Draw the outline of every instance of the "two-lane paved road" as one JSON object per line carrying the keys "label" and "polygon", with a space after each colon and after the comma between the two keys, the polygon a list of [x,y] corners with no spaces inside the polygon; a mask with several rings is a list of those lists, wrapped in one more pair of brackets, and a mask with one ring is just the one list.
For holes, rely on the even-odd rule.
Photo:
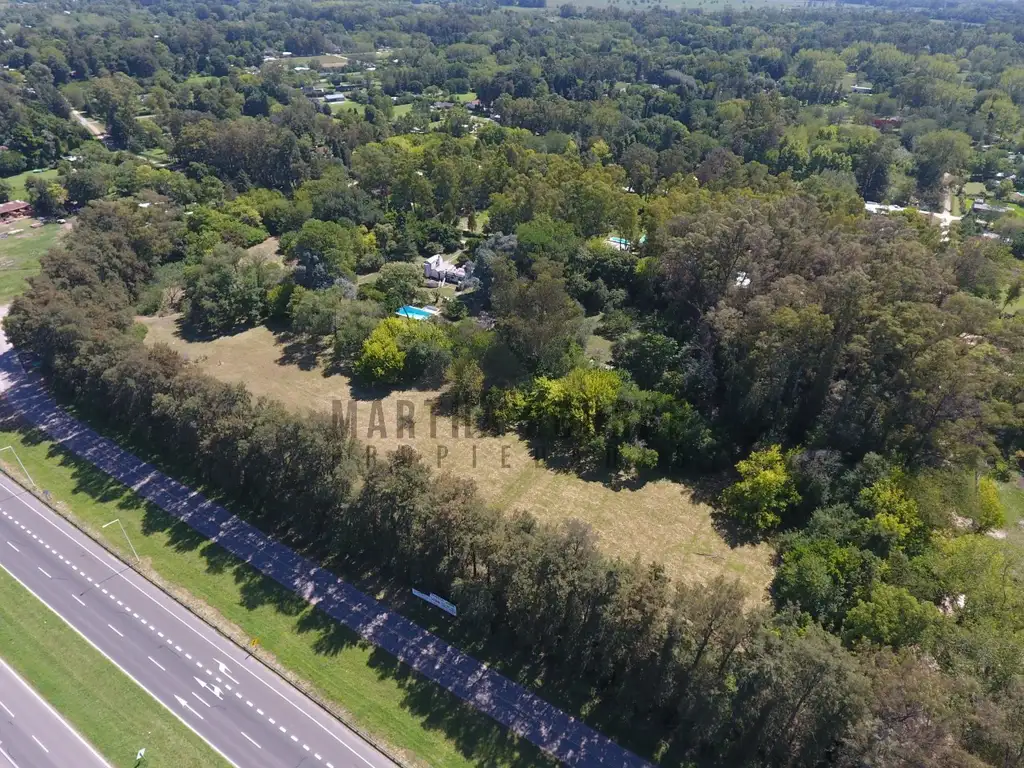
{"label": "two-lane paved road", "polygon": [[0,768],[110,768],[109,764],[33,689],[4,662],[0,659]]}
{"label": "two-lane paved road", "polygon": [[[131,569],[90,540],[6,476],[0,477],[0,567],[11,575],[237,768],[293,768],[300,765],[333,768],[391,768],[392,762],[270,670],[218,634]],[[86,765],[78,760],[60,765]],[[48,765],[38,760],[27,766]]]}

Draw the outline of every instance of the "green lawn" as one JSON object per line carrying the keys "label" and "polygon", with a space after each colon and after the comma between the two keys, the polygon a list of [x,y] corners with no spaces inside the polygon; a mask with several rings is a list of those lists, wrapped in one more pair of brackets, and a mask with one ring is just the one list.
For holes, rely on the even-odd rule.
{"label": "green lawn", "polygon": [[168,163],[170,159],[166,151],[161,148],[150,148],[139,153],[139,157],[156,164],[164,164]]}
{"label": "green lawn", "polygon": [[401,104],[393,106],[393,114],[395,118],[400,117],[412,111],[413,105],[411,102],[406,104]]}
{"label": "green lawn", "polygon": [[585,354],[590,358],[601,363],[607,363],[611,361],[612,357],[612,350],[613,342],[610,340],[596,334],[592,334],[588,337],[585,349]]}
{"label": "green lawn", "polygon": [[188,85],[197,85],[201,86],[210,83],[219,81],[219,77],[211,75],[206,75],[194,74],[185,80],[183,84]]}
{"label": "green lawn", "polygon": [[365,111],[365,105],[357,103],[353,101],[347,101],[339,103],[335,103],[331,105],[332,113],[336,113],[344,111],[354,111],[362,115]]}
{"label": "green lawn", "polygon": [[983,182],[966,182],[963,187],[963,193],[969,197],[975,197],[984,196],[986,193],[986,189]]}
{"label": "green lawn", "polygon": [[36,230],[31,229],[26,221],[17,225],[24,228],[24,233],[0,240],[0,304],[6,304],[15,296],[23,292],[26,286],[26,279],[38,273],[40,257],[55,243],[61,231],[61,224],[48,224]]}
{"label": "green lawn", "polygon": [[477,99],[477,93],[471,91],[464,94],[455,94],[453,99],[457,102],[465,103]]}
{"label": "green lawn", "polygon": [[14,580],[6,571],[0,569],[0,655],[114,765],[128,768],[135,765],[135,757],[139,749],[146,747],[146,768],[193,766],[227,766],[226,762],[198,737]]}
{"label": "green lawn", "polygon": [[342,55],[334,54],[323,54],[312,56],[296,56],[280,58],[279,60],[285,63],[290,67],[299,66],[311,66],[311,62],[319,62],[320,67],[325,69],[340,68],[346,66],[348,62],[348,58]]}
{"label": "green lawn", "polygon": [[7,183],[11,185],[12,190],[10,196],[11,200],[27,200],[27,192],[25,188],[25,180],[30,177],[37,177],[47,179],[56,178],[58,171],[55,169],[36,169],[40,172],[32,171],[27,171],[17,175],[4,178]]}
{"label": "green lawn", "polygon": [[1016,477],[1012,481],[1004,483],[998,483],[999,495],[1005,511],[1008,529],[1019,529],[1018,524],[1024,517],[1024,491],[1018,485],[1018,478]]}
{"label": "green lawn", "polygon": [[35,481],[92,534],[120,552],[126,546],[119,530],[99,528],[115,516],[120,519],[147,569],[159,579],[189,592],[182,598],[201,610],[206,606],[216,610],[221,628],[242,643],[253,637],[283,667],[309,684],[313,693],[362,728],[424,764],[451,767],[552,765],[551,761],[532,746],[516,738],[488,718],[471,710],[443,689],[423,679],[389,655],[375,650],[360,638],[287,591],[94,468],[86,462],[65,453],[33,432],[12,431],[9,423],[0,432],[0,446],[13,445]]}

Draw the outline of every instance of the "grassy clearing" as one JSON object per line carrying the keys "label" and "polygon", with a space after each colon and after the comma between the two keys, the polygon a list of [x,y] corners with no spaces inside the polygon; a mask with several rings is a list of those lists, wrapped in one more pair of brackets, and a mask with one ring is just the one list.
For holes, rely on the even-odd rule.
{"label": "grassy clearing", "polygon": [[0,569],[0,655],[114,765],[130,768],[139,749],[146,746],[146,768],[193,766],[215,766],[227,768],[227,764],[196,735],[164,709],[158,702],[121,672],[4,571]]}
{"label": "grassy clearing", "polygon": [[1004,311],[1011,314],[1015,314],[1024,311],[1024,296],[1021,297],[1010,303],[1005,307]]}
{"label": "grassy clearing", "polygon": [[966,196],[973,197],[983,197],[986,193],[986,188],[984,182],[968,182],[963,185],[963,192]]}
{"label": "grassy clearing", "polygon": [[401,104],[393,106],[393,114],[395,118],[401,117],[411,112],[413,108],[413,103],[408,103],[406,104]]}
{"label": "grassy clearing", "polygon": [[585,353],[589,358],[601,363],[609,363],[612,358],[612,350],[613,342],[610,340],[596,334],[591,334],[587,339]]}
{"label": "grassy clearing", "polygon": [[58,224],[48,224],[36,229],[31,229],[32,219],[0,226],[0,232],[20,229],[24,231],[0,241],[0,304],[5,304],[25,289],[27,278],[37,274],[39,270],[39,260],[55,243],[62,230],[62,226]]}
{"label": "grassy clearing", "polygon": [[[431,437],[430,403],[440,394],[434,391],[405,391],[382,394],[363,391],[342,374],[326,376],[315,351],[262,327],[208,342],[187,342],[177,335],[175,317],[143,319],[148,328],[147,343],[163,342],[188,356],[208,373],[228,382],[244,382],[254,394],[272,396],[298,412],[310,409],[331,412],[334,401],[355,402],[358,438],[382,454],[406,443],[416,448],[432,466],[475,481],[485,499],[506,510],[527,510],[543,520],[554,521],[575,517],[589,522],[600,536],[603,548],[612,555],[661,561],[674,578],[707,579],[720,574],[741,579],[755,600],[761,597],[771,577],[770,551],[767,545],[730,548],[713,526],[708,506],[695,500],[687,486],[663,478],[636,487],[615,486],[606,475],[589,478],[553,469],[535,458],[528,443],[513,435],[497,437],[471,433],[460,427],[458,438],[452,438],[450,419],[438,417]],[[416,426],[412,434],[397,434],[399,400],[413,405]],[[386,432],[368,435],[374,398],[380,397]]]}
{"label": "grassy clearing", "polygon": [[477,96],[476,92],[470,91],[464,94],[455,94],[453,98],[456,102],[463,103],[476,100]]}
{"label": "grassy clearing", "polygon": [[269,237],[268,239],[258,244],[247,249],[247,253],[253,256],[258,256],[281,263],[283,260],[282,255],[278,253],[279,245],[279,237]]}
{"label": "grassy clearing", "polygon": [[345,111],[354,111],[361,115],[365,114],[365,105],[352,101],[346,101],[344,102],[331,104],[332,113],[336,114]]}
{"label": "grassy clearing", "polygon": [[11,192],[10,199],[15,200],[27,200],[27,191],[25,187],[25,180],[31,177],[35,178],[52,179],[57,177],[58,173],[57,169],[37,169],[24,172],[4,179],[11,187]]}
{"label": "grassy clearing", "polygon": [[1021,526],[1021,522],[1024,518],[1024,490],[1019,486],[1020,478],[1016,476],[1012,481],[998,484],[999,495],[1005,511],[1007,539],[1020,545],[1024,546],[1024,530]]}
{"label": "grassy clearing", "polygon": [[[139,153],[139,157],[156,164],[165,164],[169,162],[170,158],[166,151],[162,148],[150,148]],[[140,119],[149,119],[147,118],[137,118]]]}
{"label": "grassy clearing", "polygon": [[[165,584],[177,597],[242,644],[258,637],[261,648],[301,685],[358,726],[374,734],[419,764],[461,768],[492,766],[523,768],[551,765],[533,746],[520,742],[488,718],[467,708],[451,695],[423,679],[385,653],[374,650],[353,633],[330,620],[298,598],[94,468],[91,464],[68,454],[34,432],[12,430],[8,423],[0,433],[0,445],[12,445],[39,486],[47,490],[60,508],[112,548],[127,556],[120,530],[99,528],[114,517],[119,518],[142,559],[143,569]],[[209,765],[213,763],[185,761],[173,765]],[[17,477],[16,467],[7,467]]]}
{"label": "grassy clearing", "polygon": [[312,62],[318,62],[320,68],[325,69],[339,68],[347,66],[349,60],[347,57],[335,54],[324,54],[316,56],[285,57],[280,60],[292,66],[312,66]]}
{"label": "grassy clearing", "polygon": [[183,84],[197,86],[202,86],[219,81],[219,77],[212,75],[207,75],[193,74],[185,80]]}

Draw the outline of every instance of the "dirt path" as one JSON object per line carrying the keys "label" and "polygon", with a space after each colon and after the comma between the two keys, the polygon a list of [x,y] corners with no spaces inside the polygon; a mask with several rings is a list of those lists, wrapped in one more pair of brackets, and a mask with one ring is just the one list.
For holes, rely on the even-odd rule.
{"label": "dirt path", "polygon": [[87,117],[77,110],[72,110],[72,114],[78,123],[87,129],[94,138],[100,139],[106,136],[106,131],[104,126],[98,122]]}

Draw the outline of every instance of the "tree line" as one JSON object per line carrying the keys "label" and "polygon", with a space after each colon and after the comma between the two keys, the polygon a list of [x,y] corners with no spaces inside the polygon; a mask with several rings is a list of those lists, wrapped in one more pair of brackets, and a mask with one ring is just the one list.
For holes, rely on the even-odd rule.
{"label": "tree line", "polygon": [[[345,425],[320,416],[295,416],[274,403],[204,376],[166,346],[145,347],[132,331],[132,306],[161,265],[181,257],[181,219],[157,208],[141,209],[130,203],[93,203],[81,214],[74,238],[59,245],[43,260],[43,272],[13,305],[4,327],[17,347],[37,353],[49,380],[84,413],[111,426],[189,476],[223,492],[243,514],[272,534],[285,535],[310,552],[338,563],[347,558],[402,582],[448,595],[460,605],[459,629],[485,651],[513,647],[530,653],[548,677],[575,691],[582,680],[598,693],[594,724],[664,762],[733,765],[852,765],[893,749],[961,764],[1008,749],[1006,690],[974,691],[967,700],[940,694],[957,682],[909,651],[878,648],[852,653],[821,627],[787,611],[744,610],[745,594],[723,579],[708,585],[670,584],[660,566],[614,560],[600,553],[594,535],[581,523],[545,526],[526,515],[501,516],[481,502],[472,484],[450,476],[436,477],[412,451],[404,448],[366,469]],[[908,723],[904,715],[907,706],[929,714]],[[936,729],[953,738],[934,743]]]}

